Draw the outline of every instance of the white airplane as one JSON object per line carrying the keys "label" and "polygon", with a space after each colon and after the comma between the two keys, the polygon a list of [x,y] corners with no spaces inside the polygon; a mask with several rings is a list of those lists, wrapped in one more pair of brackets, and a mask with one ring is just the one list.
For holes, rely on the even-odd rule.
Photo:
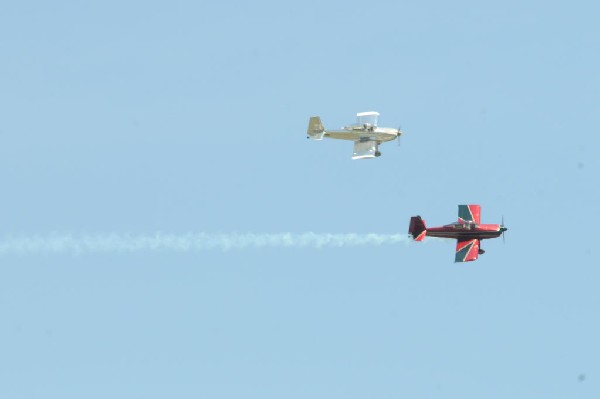
{"label": "white airplane", "polygon": [[378,149],[379,144],[399,138],[403,132],[399,129],[378,127],[377,123],[379,112],[370,111],[357,113],[357,123],[352,125],[342,127],[340,130],[325,130],[320,118],[317,116],[310,118],[309,124],[307,132],[309,138],[316,140],[321,140],[325,137],[344,140],[350,140],[354,141],[354,150],[352,159],[359,159],[379,157],[381,153]]}

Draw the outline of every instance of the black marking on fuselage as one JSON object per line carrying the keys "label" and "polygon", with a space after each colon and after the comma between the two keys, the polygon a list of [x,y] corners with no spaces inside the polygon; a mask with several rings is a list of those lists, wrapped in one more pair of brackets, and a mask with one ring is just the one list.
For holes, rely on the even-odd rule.
{"label": "black marking on fuselage", "polygon": [[426,234],[427,236],[443,238],[453,238],[461,240],[474,239],[486,239],[499,237],[502,233],[500,231],[488,232],[459,231],[451,232],[443,232],[427,230]]}

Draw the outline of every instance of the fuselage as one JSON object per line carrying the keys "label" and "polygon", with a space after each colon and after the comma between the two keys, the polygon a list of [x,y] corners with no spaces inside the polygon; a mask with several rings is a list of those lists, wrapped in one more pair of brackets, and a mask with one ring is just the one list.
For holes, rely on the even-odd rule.
{"label": "fuselage", "polygon": [[355,141],[368,138],[368,139],[376,141],[380,143],[394,140],[403,133],[399,129],[380,127],[347,126],[340,130],[325,130],[324,135],[323,136],[328,138]]}
{"label": "fuselage", "polygon": [[506,228],[499,224],[486,224],[464,223],[454,223],[438,227],[428,227],[426,231],[427,236],[443,238],[449,238],[462,240],[477,239],[481,240],[499,237],[503,232],[507,230]]}

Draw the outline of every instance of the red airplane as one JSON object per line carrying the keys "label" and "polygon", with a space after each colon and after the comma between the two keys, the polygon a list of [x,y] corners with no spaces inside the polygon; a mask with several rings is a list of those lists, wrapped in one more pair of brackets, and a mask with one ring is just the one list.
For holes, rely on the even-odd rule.
{"label": "red airplane", "polygon": [[502,237],[507,229],[503,224],[480,224],[480,219],[481,209],[480,205],[458,205],[458,222],[445,225],[440,227],[426,228],[425,221],[419,216],[412,217],[410,221],[409,232],[415,241],[421,241],[427,236],[457,239],[455,262],[465,262],[477,260],[478,256],[486,252],[480,248],[480,240],[493,238]]}

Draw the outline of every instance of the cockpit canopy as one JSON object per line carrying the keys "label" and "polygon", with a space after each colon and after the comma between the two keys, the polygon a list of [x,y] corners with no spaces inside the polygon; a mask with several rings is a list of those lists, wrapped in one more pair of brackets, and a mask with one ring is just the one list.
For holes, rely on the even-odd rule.
{"label": "cockpit canopy", "polygon": [[465,223],[455,222],[450,224],[446,225],[446,227],[451,227],[457,230],[469,230],[474,229],[478,226],[473,222],[467,222]]}

